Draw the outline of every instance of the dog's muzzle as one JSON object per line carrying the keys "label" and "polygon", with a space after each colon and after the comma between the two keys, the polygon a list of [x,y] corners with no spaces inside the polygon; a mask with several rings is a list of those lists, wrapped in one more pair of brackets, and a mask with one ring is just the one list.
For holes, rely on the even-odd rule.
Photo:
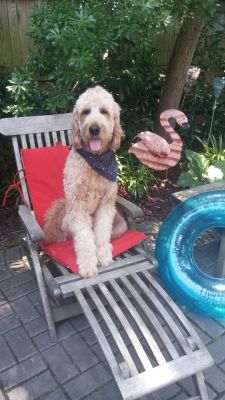
{"label": "dog's muzzle", "polygon": [[89,133],[94,136],[97,136],[100,132],[100,127],[96,124],[92,124],[89,128]]}

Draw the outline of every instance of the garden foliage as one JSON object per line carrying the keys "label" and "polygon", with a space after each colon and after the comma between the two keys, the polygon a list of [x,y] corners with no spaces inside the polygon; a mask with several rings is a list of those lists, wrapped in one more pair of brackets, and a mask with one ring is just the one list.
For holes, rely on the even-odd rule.
{"label": "garden foliage", "polygon": [[[26,69],[21,69],[21,76],[25,81],[30,79],[30,73],[38,84],[39,95],[31,100],[29,91],[21,100],[21,106],[17,110],[8,108],[15,115],[25,115],[33,113],[32,107],[42,113],[54,113],[71,111],[76,97],[86,88],[95,84],[101,84],[113,93],[123,110],[123,119],[132,131],[136,132],[137,120],[141,126],[147,123],[151,125],[151,114],[155,106],[155,100],[160,94],[160,79],[158,71],[154,66],[155,60],[155,51],[152,40],[152,29],[163,30],[166,24],[166,16],[162,11],[157,15],[157,9],[144,1],[102,1],[99,7],[99,2],[93,1],[88,2],[75,0],[65,1],[56,0],[41,4],[34,9],[28,33],[35,46],[35,50],[30,54],[27,62]],[[18,104],[15,94],[18,90],[18,70],[12,78],[9,86],[14,102]]]}
{"label": "garden foliage", "polygon": [[198,186],[202,184],[216,182],[221,181],[225,179],[225,141],[223,136],[219,136],[217,139],[214,135],[211,135],[208,141],[199,139],[199,140],[202,145],[202,150],[198,153],[194,151],[186,149],[185,154],[188,164],[188,170],[182,173],[179,177],[177,184],[182,187],[193,187]]}

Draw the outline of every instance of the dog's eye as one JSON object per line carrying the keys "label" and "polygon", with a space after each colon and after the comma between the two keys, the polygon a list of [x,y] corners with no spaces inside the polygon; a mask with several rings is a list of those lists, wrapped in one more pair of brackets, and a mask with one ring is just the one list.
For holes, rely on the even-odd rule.
{"label": "dog's eye", "polygon": [[108,113],[107,109],[103,108],[101,108],[100,111],[101,114],[108,115]]}
{"label": "dog's eye", "polygon": [[81,114],[84,115],[88,115],[90,113],[90,109],[84,109]]}

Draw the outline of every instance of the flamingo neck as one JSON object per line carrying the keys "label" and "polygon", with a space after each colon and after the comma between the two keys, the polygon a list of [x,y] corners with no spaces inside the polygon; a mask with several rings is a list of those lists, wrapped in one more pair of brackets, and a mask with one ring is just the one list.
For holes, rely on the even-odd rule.
{"label": "flamingo neck", "polygon": [[182,111],[178,110],[172,108],[172,109],[167,110],[163,111],[161,115],[160,116],[160,122],[163,127],[168,126],[168,125],[171,126],[168,120],[170,119],[168,118],[174,118],[177,123],[179,124],[185,121],[183,120],[187,118],[186,117],[184,113]]}
{"label": "flamingo neck", "polygon": [[180,124],[184,121],[185,115],[182,111],[175,109],[169,109],[164,111],[163,111],[160,116],[160,121],[161,125],[165,130],[167,133],[175,132],[169,121],[169,118],[174,118],[177,123]]}

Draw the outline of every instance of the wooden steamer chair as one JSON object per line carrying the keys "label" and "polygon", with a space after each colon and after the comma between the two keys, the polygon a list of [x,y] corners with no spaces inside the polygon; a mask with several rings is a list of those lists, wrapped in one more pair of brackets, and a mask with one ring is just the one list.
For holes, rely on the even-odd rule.
{"label": "wooden steamer chair", "polygon": [[[42,243],[44,236],[40,223],[43,219],[44,208],[49,201],[62,194],[62,183],[57,182],[62,176],[62,171],[70,140],[72,114],[63,114],[29,117],[7,118],[0,120],[0,132],[11,139],[13,146],[23,194],[26,205],[19,205],[19,214],[27,231],[26,246],[31,266],[35,274],[52,342],[57,340],[57,333],[56,323],[67,318],[83,313],[89,322],[97,338],[124,400],[136,399],[192,375],[196,384],[197,394],[191,400],[207,400],[208,396],[202,371],[213,364],[213,360],[197,334],[182,312],[159,284],[155,271],[157,264],[154,256],[143,250],[140,241],[144,236],[131,230],[124,239],[118,240],[114,247],[115,261],[108,267],[100,270],[98,276],[84,280],[77,274],[71,273],[59,260],[63,253],[74,255],[71,245],[67,243],[66,251],[62,251],[61,243],[52,250],[53,257],[50,262],[43,253]],[[142,217],[142,210],[126,200],[118,197],[117,203],[126,215],[131,226],[134,218]],[[109,344],[106,330],[110,331],[117,351],[113,352]],[[103,325],[98,322],[97,313],[101,314]],[[33,164],[38,165],[40,168],[33,168]],[[61,169],[60,175],[55,172]],[[62,145],[56,145],[59,140]],[[53,180],[51,174],[55,175]]]}

